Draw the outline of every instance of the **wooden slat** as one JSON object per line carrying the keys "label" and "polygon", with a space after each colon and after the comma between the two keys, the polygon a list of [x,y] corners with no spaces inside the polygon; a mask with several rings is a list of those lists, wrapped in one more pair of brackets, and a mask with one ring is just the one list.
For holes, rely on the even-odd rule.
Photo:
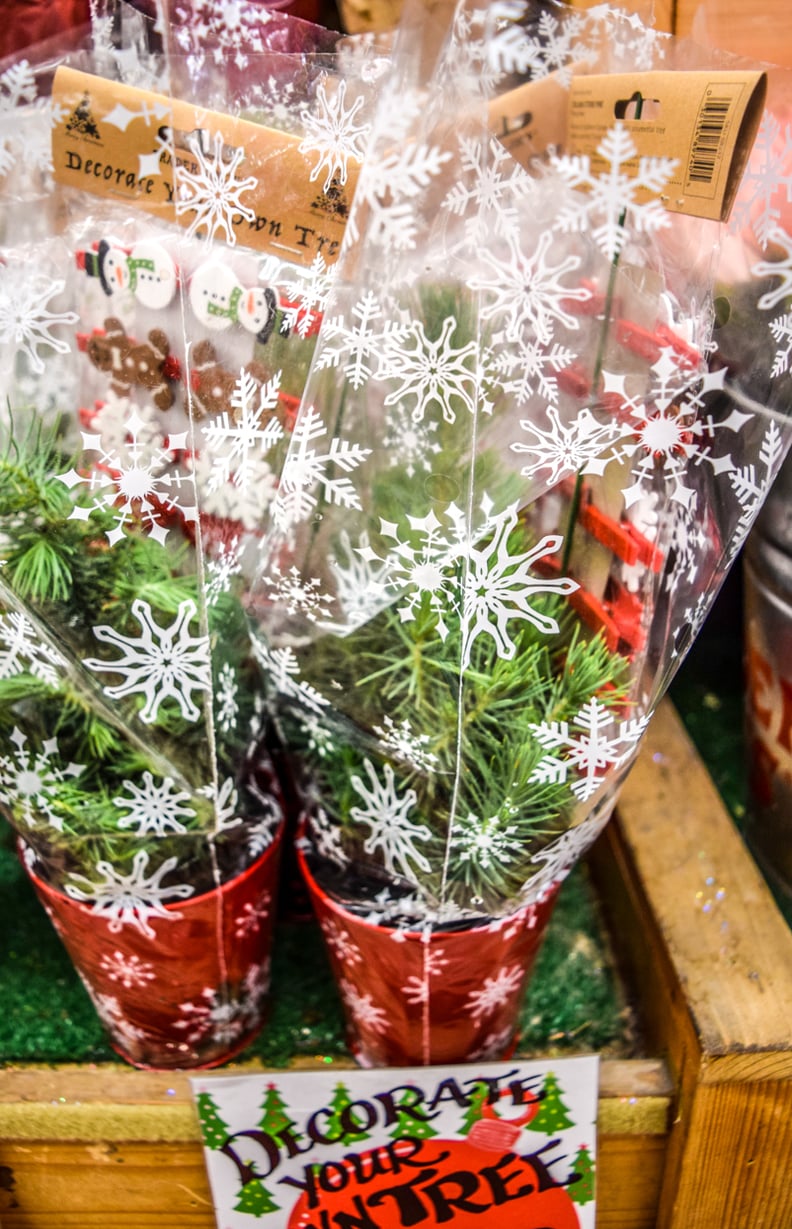
{"label": "wooden slat", "polygon": [[666,1055],[678,1089],[657,1220],[658,1229],[788,1229],[792,1222],[792,1126],[792,936],[672,707],[666,701],[655,716],[642,753],[624,787],[616,816],[592,861],[619,949],[641,1002],[642,1016],[651,1052]]}
{"label": "wooden slat", "polygon": [[[0,1072],[0,1214],[5,1229],[110,1229],[215,1229],[196,1116],[186,1073],[145,1072],[110,1065],[93,1067],[21,1068]],[[598,1156],[601,1225],[606,1229],[653,1229],[664,1166],[669,1117],[673,1106],[673,1086],[665,1064],[656,1060],[605,1060],[601,1063]],[[257,1063],[230,1067],[235,1073],[263,1070]],[[300,1068],[310,1068],[312,1060],[302,1060]]]}

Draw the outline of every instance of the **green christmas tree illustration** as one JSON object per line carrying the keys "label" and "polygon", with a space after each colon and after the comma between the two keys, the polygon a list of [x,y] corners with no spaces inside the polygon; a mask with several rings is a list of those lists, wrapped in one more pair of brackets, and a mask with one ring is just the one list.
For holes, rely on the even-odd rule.
{"label": "green christmas tree illustration", "polygon": [[208,1093],[199,1093],[196,1098],[198,1114],[203,1141],[206,1147],[213,1150],[219,1150],[228,1138],[229,1130],[227,1125],[220,1116],[218,1108],[212,1096]]}
{"label": "green christmas tree illustration", "polygon": [[438,1132],[432,1127],[431,1123],[420,1118],[412,1116],[407,1110],[415,1104],[407,1091],[397,1104],[399,1111],[396,1124],[390,1134],[390,1138],[395,1139],[399,1137],[410,1137],[414,1139],[425,1140],[436,1136]]}
{"label": "green christmas tree illustration", "polygon": [[487,1083],[477,1083],[472,1090],[470,1104],[466,1111],[462,1124],[459,1129],[459,1134],[467,1135],[475,1124],[483,1115],[483,1109],[488,1097],[489,1089]]}
{"label": "green christmas tree illustration", "polygon": [[267,1088],[262,1106],[262,1116],[259,1121],[260,1127],[270,1135],[275,1136],[284,1129],[288,1129],[295,1140],[299,1141],[302,1137],[296,1129],[296,1124],[287,1114],[285,1110],[285,1104],[276,1084],[270,1083]]}
{"label": "green christmas tree illustration", "polygon": [[583,1205],[589,1203],[595,1198],[595,1166],[586,1145],[581,1145],[573,1163],[572,1179],[577,1175],[577,1180],[573,1180],[568,1187],[569,1196],[576,1204]]}
{"label": "green christmas tree illustration", "polygon": [[279,1209],[271,1194],[259,1179],[254,1179],[244,1184],[240,1191],[238,1200],[234,1207],[236,1211],[243,1212],[258,1218]]}
{"label": "green christmas tree illustration", "polygon": [[544,1097],[540,1102],[537,1114],[527,1125],[528,1129],[548,1135],[552,1135],[573,1125],[573,1121],[568,1114],[568,1108],[563,1102],[556,1077],[552,1072],[548,1072],[545,1077],[543,1087]]}
{"label": "green christmas tree illustration", "polygon": [[[350,1131],[340,1122],[342,1112],[352,1103],[348,1090],[341,1080],[336,1085],[329,1108],[333,1111],[327,1122],[326,1132],[328,1136],[338,1137],[339,1141],[345,1144],[361,1142],[371,1138],[365,1130]],[[360,1125],[353,1114],[347,1117],[347,1123],[350,1119],[356,1126]]]}

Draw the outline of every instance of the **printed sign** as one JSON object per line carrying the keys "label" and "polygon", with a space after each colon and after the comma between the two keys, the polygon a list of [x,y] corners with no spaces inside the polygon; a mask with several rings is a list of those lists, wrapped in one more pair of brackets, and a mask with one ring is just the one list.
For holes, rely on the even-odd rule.
{"label": "printed sign", "polygon": [[237,1076],[198,1076],[191,1078],[219,1229],[247,1229],[259,1223],[264,1229],[402,1229],[446,1225],[453,1229],[594,1229],[595,1219],[597,1056],[563,1060],[362,1071],[341,1069]]}
{"label": "printed sign", "polygon": [[357,175],[357,163],[350,159],[344,184],[334,180],[322,186],[313,154],[302,149],[300,137],[62,66],[55,72],[52,107],[57,118],[52,138],[54,176],[58,183],[140,209],[186,228],[190,236],[218,238],[309,266],[320,253],[327,266],[337,259]]}

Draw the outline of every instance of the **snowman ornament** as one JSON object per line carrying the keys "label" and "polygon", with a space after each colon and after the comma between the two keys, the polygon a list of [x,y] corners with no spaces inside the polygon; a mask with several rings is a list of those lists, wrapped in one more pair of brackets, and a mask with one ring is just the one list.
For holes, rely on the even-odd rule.
{"label": "snowman ornament", "polygon": [[149,240],[143,240],[126,249],[111,240],[102,239],[93,251],[78,253],[78,264],[89,276],[96,277],[107,295],[114,296],[126,293],[133,296],[143,307],[156,310],[166,308],[174,297],[178,282],[176,267],[167,250],[159,243]]}
{"label": "snowman ornament", "polygon": [[232,270],[218,262],[212,262],[198,268],[189,281],[189,302],[196,317],[205,327],[213,331],[225,330],[237,323],[260,343],[266,343],[273,331],[276,317],[277,299],[275,292],[270,287],[256,286],[245,289]]}

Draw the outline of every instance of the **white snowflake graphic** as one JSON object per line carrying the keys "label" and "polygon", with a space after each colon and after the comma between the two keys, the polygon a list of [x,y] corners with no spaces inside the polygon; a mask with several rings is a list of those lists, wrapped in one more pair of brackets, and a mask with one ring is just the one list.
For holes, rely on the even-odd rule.
{"label": "white snowflake graphic", "polygon": [[6,739],[14,747],[0,757],[0,799],[19,820],[31,828],[36,827],[40,815],[56,830],[62,830],[63,820],[53,811],[53,803],[60,785],[69,778],[77,778],[86,766],[74,763],[64,765],[58,761],[59,750],[56,738],[44,740],[38,750],[29,745],[26,736],[16,725]]}
{"label": "white snowflake graphic", "polygon": [[571,721],[554,721],[531,724],[530,730],[541,746],[551,751],[562,751],[562,756],[546,754],[532,773],[530,780],[539,783],[566,783],[572,774],[571,789],[578,801],[584,802],[594,795],[606,779],[631,759],[649,721],[649,715],[617,721],[611,709],[592,696]]}
{"label": "white snowflake graphic", "polygon": [[416,848],[415,841],[431,840],[431,832],[426,825],[414,823],[409,816],[418,798],[414,789],[407,789],[400,798],[397,792],[393,767],[388,763],[383,764],[384,782],[379,779],[375,766],[367,757],[364,762],[368,783],[355,773],[350,779],[352,786],[363,802],[363,806],[350,807],[350,814],[353,820],[370,828],[371,833],[364,843],[365,852],[371,854],[380,850],[387,870],[416,882],[416,868],[428,873],[431,869],[430,861]]}
{"label": "white snowflake graphic", "polygon": [[486,1016],[491,1015],[514,999],[522,988],[525,976],[524,970],[518,964],[501,968],[495,976],[485,978],[481,988],[469,993],[465,1006],[478,1026]]}
{"label": "white snowflake graphic", "polygon": [[192,0],[187,4],[177,4],[174,9],[173,33],[196,77],[202,74],[207,57],[218,66],[231,59],[238,69],[248,68],[251,54],[264,52],[265,47],[264,32],[270,17],[268,13],[245,5],[238,0]]}
{"label": "white snowflake graphic", "polygon": [[792,127],[787,123],[782,123],[769,109],[765,108],[732,211],[729,229],[736,235],[751,228],[762,248],[766,249],[781,225],[782,205],[792,199],[792,163],[789,156],[792,151]]}
{"label": "white snowflake graphic", "polygon": [[195,169],[178,162],[174,169],[175,187],[175,208],[177,217],[194,214],[187,231],[188,238],[192,238],[200,231],[205,231],[208,238],[223,239],[233,246],[236,241],[234,224],[238,219],[255,222],[255,213],[242,202],[242,197],[257,186],[256,178],[237,179],[237,172],[245,157],[244,148],[239,147],[230,152],[219,131],[213,135],[213,152],[205,152],[198,136],[188,137],[188,145],[193,156]]}
{"label": "white snowflake graphic", "polygon": [[760,296],[757,305],[760,310],[769,310],[784,302],[792,293],[792,238],[782,229],[776,228],[769,237],[769,241],[787,253],[783,259],[757,262],[751,269],[752,275],[757,278],[777,277],[781,280],[778,286]]}
{"label": "white snowflake graphic", "polygon": [[[97,462],[86,471],[73,468],[58,477],[70,490],[83,486],[96,495],[95,506],[114,513],[117,519],[115,527],[107,531],[107,539],[111,547],[123,538],[126,528],[141,523],[156,542],[164,543],[168,535],[165,513],[177,512],[186,524],[197,520],[193,476],[175,469],[171,452],[186,447],[187,433],[177,433],[166,438],[163,449],[151,444],[148,424],[134,412],[126,423],[128,436],[123,445],[106,447],[101,435],[93,432],[81,432],[84,451],[98,453]],[[88,521],[93,508],[75,504],[69,519]]]}
{"label": "white snowflake graphic", "polygon": [[364,532],[360,538],[360,546],[357,550],[353,548],[347,530],[341,530],[335,555],[328,560],[335,582],[337,598],[343,617],[331,626],[341,632],[349,631],[368,622],[385,604],[387,599],[387,566],[370,551],[368,535]]}
{"label": "white snowflake graphic", "polygon": [[337,825],[333,824],[323,810],[319,809],[318,813],[312,816],[310,827],[312,841],[318,855],[340,865],[345,864],[345,857],[342,844],[340,830]]}
{"label": "white snowflake graphic", "polygon": [[283,814],[277,803],[272,799],[273,813],[255,821],[247,823],[245,833],[247,849],[251,857],[257,857],[265,851],[273,842],[275,833],[283,820]]}
{"label": "white snowflake graphic", "polygon": [[258,381],[242,367],[231,397],[232,414],[224,411],[207,422],[202,431],[205,446],[212,462],[206,489],[211,493],[229,481],[238,487],[249,487],[258,476],[256,465],[283,437],[283,428],[275,415],[280,387],[280,371],[264,383]]}
{"label": "white snowflake graphic", "polygon": [[384,404],[389,407],[414,398],[412,413],[413,421],[422,421],[433,404],[439,407],[446,422],[453,424],[456,420],[457,406],[464,406],[471,414],[476,412],[477,368],[477,344],[472,340],[460,348],[454,348],[450,341],[457,328],[455,317],[447,317],[443,322],[440,334],[435,341],[428,339],[422,322],[414,321],[402,332],[390,335],[378,379],[399,382],[397,387],[385,397]]}
{"label": "white snowflake graphic", "polygon": [[25,103],[30,103],[36,100],[38,91],[35,75],[29,61],[24,58],[13,64],[0,75],[0,113],[12,112],[18,107]]}
{"label": "white snowflake graphic", "polygon": [[156,622],[150,605],[142,599],[134,599],[130,609],[141,629],[140,637],[126,637],[107,624],[93,628],[95,638],[120,650],[123,656],[115,660],[85,659],[84,665],[91,670],[124,675],[123,683],[104,687],[105,694],[113,700],[138,693],[145,696],[145,704],[139,713],[140,719],[149,724],[157,719],[160,705],[173,698],[178,704],[182,715],[186,720],[197,721],[202,714],[191,698],[193,692],[209,691],[211,686],[209,643],[207,635],[191,636],[188,627],[197,614],[196,603],[189,598],[181,602],[175,620],[167,627],[162,627]]}
{"label": "white snowflake graphic", "polygon": [[321,370],[331,367],[341,369],[353,388],[359,389],[371,378],[378,374],[383,358],[392,352],[406,336],[406,325],[386,317],[382,305],[371,291],[367,291],[352,307],[349,314],[338,314],[325,317],[319,346],[316,357],[316,366]]}
{"label": "white snowflake graphic", "polygon": [[[221,471],[216,467],[212,453],[207,450],[191,457],[187,463],[193,474],[202,514],[235,523],[244,532],[254,532],[263,524],[277,492],[277,475],[265,458],[249,454],[245,461],[244,482],[239,482],[237,473],[232,470],[228,481],[222,481]],[[226,569],[225,577],[232,574]]]}
{"label": "white snowflake graphic", "polygon": [[317,180],[322,172],[327,172],[323,189],[326,193],[333,183],[347,184],[349,160],[360,162],[363,158],[370,128],[368,124],[359,122],[358,117],[366,99],[360,94],[347,104],[347,81],[341,80],[331,84],[325,81],[319,83],[316,97],[317,111],[306,109],[301,113],[306,134],[299,147],[300,152],[308,154],[318,153],[318,160],[311,172],[311,181]]}
{"label": "white snowflake graphic", "polygon": [[70,343],[54,334],[53,330],[62,326],[76,324],[79,318],[75,312],[51,310],[49,306],[51,300],[63,293],[66,284],[63,280],[51,279],[29,266],[24,268],[6,262],[0,269],[0,343],[12,344],[20,355],[26,358],[33,372],[40,373],[44,371],[45,359],[52,352],[65,355],[71,351]]}
{"label": "white snowflake graphic", "polygon": [[[390,253],[408,251],[416,246],[418,231],[417,207],[421,197],[435,182],[452,156],[451,152],[407,136],[406,129],[420,107],[420,100],[409,91],[399,99],[399,107],[394,109],[388,132],[382,134],[376,148],[369,148],[357,186],[356,201],[365,202],[367,217],[367,235],[385,257]],[[354,243],[357,237],[354,211],[344,241]]]}
{"label": "white snowflake graphic", "polygon": [[559,18],[542,11],[535,26],[536,33],[531,37],[523,27],[516,24],[508,24],[493,32],[487,44],[488,55],[493,67],[501,73],[514,72],[525,74],[529,72],[532,79],[539,80],[552,73],[561,85],[568,85],[571,78],[573,60],[585,55],[585,50],[579,43],[583,19],[581,14],[566,14]]}
{"label": "white snowflake graphic", "polygon": [[729,542],[728,559],[732,560],[736,557],[771,486],[783,456],[784,444],[778,425],[771,420],[764,434],[758,457],[764,472],[761,477],[757,476],[756,465],[752,462],[740,467],[735,467],[729,475],[730,483],[743,510]]}
{"label": "white snowflake graphic", "polygon": [[438,757],[427,749],[432,739],[426,734],[416,734],[412,729],[409,719],[405,717],[398,725],[389,714],[384,714],[383,726],[374,726],[373,732],[382,739],[384,753],[409,764],[420,772],[428,772],[438,761]]}
{"label": "white snowflake graphic", "polygon": [[504,392],[513,395],[520,406],[534,397],[538,396],[552,403],[557,402],[559,389],[556,374],[571,366],[576,356],[575,351],[558,343],[544,345],[535,338],[522,336],[516,343],[504,346],[497,345],[500,338],[495,338],[496,345],[490,361]]}
{"label": "white snowflake graphic", "polygon": [[214,694],[214,701],[215,717],[218,727],[223,733],[228,734],[235,728],[239,714],[239,687],[235,671],[229,663],[225,663],[219,668]]}
{"label": "white snowflake graphic", "polygon": [[294,564],[283,574],[276,563],[272,565],[271,576],[265,579],[272,600],[281,603],[290,615],[300,614],[311,622],[329,619],[332,597],[322,591],[320,582],[313,577],[303,578],[298,568]]}
{"label": "white snowflake graphic", "polygon": [[35,627],[24,614],[12,611],[7,613],[0,612],[0,679],[6,679],[21,673],[27,673],[54,687],[58,683],[58,671],[66,667],[65,659],[54,649],[41,639]]}
{"label": "white snowflake graphic", "polygon": [[28,128],[24,121],[37,98],[38,89],[34,73],[28,61],[24,59],[17,64],[12,65],[0,75],[0,116],[4,117],[0,127],[0,174],[7,174],[16,162],[20,148],[18,136],[20,124]]}
{"label": "white snowflake graphic", "polygon": [[246,902],[243,906],[242,913],[234,918],[234,933],[237,938],[242,938],[249,935],[259,933],[263,922],[270,916],[272,900],[270,892],[264,891],[259,896],[256,902]]}
{"label": "white snowflake graphic", "polygon": [[463,135],[459,138],[460,158],[460,177],[443,200],[443,207],[455,216],[464,217],[465,239],[474,250],[479,244],[489,243],[494,236],[504,236],[516,226],[518,217],[517,203],[528,196],[532,189],[532,180],[500,142],[494,138],[484,142]]}
{"label": "white snowflake graphic", "polygon": [[[631,230],[641,233],[651,234],[670,225],[671,217],[659,199],[675,170],[679,160],[662,157],[641,156],[634,171],[637,149],[630,133],[622,121],[617,121],[597,147],[598,157],[609,164],[609,170],[597,175],[592,169],[592,158],[588,155],[567,155],[553,159],[554,170],[576,191],[571,201],[562,201],[556,217],[556,224],[563,233],[589,233],[600,250],[612,262],[619,256]],[[647,200],[639,200],[641,194],[650,194]]]}
{"label": "white snowflake graphic", "polygon": [[100,967],[109,979],[120,983],[126,989],[137,987],[142,988],[155,979],[155,972],[153,966],[149,963],[140,959],[136,954],[128,955],[116,949],[112,955],[104,955],[100,962]]}
{"label": "white snowflake graphic", "polygon": [[523,844],[519,839],[517,826],[498,813],[483,819],[470,811],[466,816],[458,818],[454,823],[451,834],[451,845],[455,859],[462,863],[468,863],[483,870],[507,865],[523,852]]}
{"label": "white snowflake graphic", "polygon": [[552,887],[561,883],[601,832],[610,817],[611,808],[607,807],[585,822],[564,832],[559,838],[532,856],[532,862],[539,865],[539,869],[522,885],[521,895],[536,901],[542,901]]}
{"label": "white snowflake graphic", "polygon": [[383,565],[376,575],[378,585],[387,587],[388,591],[405,599],[398,608],[402,621],[413,621],[426,595],[438,619],[438,632],[444,640],[449,632],[444,616],[447,605],[456,605],[458,581],[449,565],[453,562],[454,550],[449,541],[449,529],[432,510],[424,517],[407,516],[409,530],[402,529],[403,541],[398,523],[382,520],[380,524],[380,534],[386,540],[391,540],[396,544],[383,560],[366,541],[358,549],[358,553],[368,565]]}
{"label": "white snowflake graphic", "polygon": [[328,919],[323,925],[323,936],[332,953],[344,964],[351,966],[361,963],[363,958],[360,950],[347,930],[340,924],[332,919]]}
{"label": "white snowflake graphic", "polygon": [[533,575],[531,569],[541,559],[558,551],[564,542],[560,535],[548,535],[528,551],[515,555],[509,554],[509,539],[518,522],[518,503],[491,518],[493,532],[483,546],[469,549],[466,560],[462,611],[463,641],[462,670],[470,665],[472,647],[478,637],[485,634],[493,639],[499,656],[510,660],[517,650],[508,633],[508,624],[513,619],[527,620],[545,635],[556,635],[559,629],[556,620],[531,606],[529,598],[548,593],[568,595],[580,586],[570,578],[541,578]]}
{"label": "white snowflake graphic", "polygon": [[327,306],[334,283],[335,266],[328,267],[321,253],[317,253],[309,269],[288,266],[292,278],[282,277],[280,284],[282,294],[281,309],[283,313],[284,325],[283,331],[295,332],[303,338],[309,335],[322,318]]}
{"label": "white snowflake graphic", "polygon": [[534,438],[529,442],[518,441],[511,444],[511,450],[528,458],[528,463],[519,470],[523,476],[534,477],[547,471],[546,482],[553,486],[566,476],[580,473],[589,474],[603,472],[609,458],[605,453],[609,446],[630,433],[629,427],[613,418],[603,423],[596,419],[589,409],[584,407],[570,423],[562,423],[557,407],[550,405],[546,411],[550,426],[545,430],[532,419],[520,419],[520,427]]}
{"label": "white snowflake graphic", "polygon": [[220,542],[217,547],[217,553],[207,560],[205,565],[206,583],[205,590],[207,605],[214,606],[222,595],[231,591],[234,578],[242,573],[239,538],[235,537],[228,542]]}
{"label": "white snowflake graphic", "polygon": [[341,993],[348,1010],[357,1025],[379,1034],[385,1033],[388,1024],[386,1012],[374,1003],[372,995],[368,993],[362,993],[349,981],[342,979],[340,986]]}
{"label": "white snowflake graphic", "polygon": [[127,794],[113,798],[116,807],[128,813],[117,820],[119,829],[134,828],[138,837],[152,833],[158,836],[164,836],[171,832],[183,833],[187,830],[180,820],[195,817],[194,809],[186,804],[190,799],[189,793],[176,789],[173,779],[166,776],[157,783],[149,770],[143,770],[142,787],[127,779],[122,785]]}
{"label": "white snowflake graphic", "polygon": [[300,679],[300,669],[298,659],[290,646],[271,650],[259,637],[253,637],[252,644],[255,656],[277,693],[289,699],[295,700],[314,713],[321,713],[329,702],[314,688]]}
{"label": "white snowflake graphic", "polygon": [[173,1027],[184,1031],[185,1040],[192,1044],[210,1038],[220,1044],[234,1044],[257,1019],[259,1003],[233,998],[222,989],[206,987],[197,1002],[189,1001],[178,1005],[183,1018],[174,1022]]}
{"label": "white snowflake graphic", "polygon": [[555,326],[560,323],[572,331],[579,328],[579,320],[566,308],[569,301],[586,302],[591,296],[591,290],[584,286],[564,285],[561,279],[580,268],[581,258],[573,253],[567,255],[557,264],[550,264],[549,255],[556,241],[551,231],[544,231],[539,237],[532,251],[524,253],[516,236],[510,235],[507,240],[509,251],[503,255],[485,250],[481,252],[481,262],[490,269],[474,275],[468,282],[470,289],[483,291],[489,300],[482,304],[480,313],[483,320],[504,321],[504,334],[507,341],[518,341],[525,329],[543,344],[551,343]]}
{"label": "white snowflake graphic", "polygon": [[432,978],[442,975],[443,970],[449,963],[442,948],[429,949],[429,931],[424,936],[422,975],[410,975],[401,989],[406,1001],[412,1005],[422,1005],[429,1003],[431,992],[430,982]]}
{"label": "white snowflake graphic", "polygon": [[[622,422],[629,424],[631,431],[619,445],[600,459],[606,462],[631,460],[633,484],[622,489],[626,507],[651,494],[656,477],[661,474],[665,482],[669,499],[692,509],[695,503],[695,492],[687,483],[689,463],[708,463],[716,474],[729,473],[734,467],[730,453],[714,455],[711,446],[721,432],[739,433],[751,416],[733,407],[727,416],[717,419],[705,413],[707,396],[724,388],[725,370],[701,373],[681,371],[673,354],[666,347],[651,368],[652,382],[648,390],[633,397],[627,395],[625,375],[603,373],[603,386],[606,393],[615,395],[620,400]],[[604,472],[598,461],[590,472]]]}
{"label": "white snowflake graphic", "polygon": [[319,485],[323,497],[327,503],[354,509],[360,508],[359,496],[347,475],[361,465],[372,450],[353,442],[332,438],[325,445],[326,451],[320,452],[314,445],[327,435],[327,428],[320,415],[312,405],[301,413],[294,430],[290,447],[284,464],[278,496],[273,506],[273,516],[280,527],[285,528],[307,517],[312,513],[318,502],[315,488]]}
{"label": "white snowflake graphic", "polygon": [[411,410],[400,401],[390,406],[384,420],[382,440],[383,449],[388,456],[391,467],[403,467],[408,476],[413,476],[418,468],[430,474],[434,463],[433,459],[442,449],[437,437],[438,420],[416,421]]}
{"label": "white snowflake graphic", "polygon": [[215,815],[215,832],[220,833],[239,826],[244,820],[237,814],[238,802],[238,793],[233,778],[227,776],[218,786],[213,782],[201,788],[200,793],[213,803]]}
{"label": "white snowflake graphic", "polygon": [[490,1061],[500,1059],[504,1052],[514,1039],[514,1027],[507,1026],[502,1029],[491,1032],[486,1035],[480,1044],[470,1056],[470,1061]]}
{"label": "white snowflake graphic", "polygon": [[164,887],[161,881],[176,868],[178,861],[176,857],[167,858],[147,879],[149,852],[141,848],[133,857],[133,869],[126,875],[104,860],[97,861],[95,870],[103,878],[93,881],[82,875],[72,874],[64,886],[65,892],[73,899],[90,905],[92,913],[107,921],[110,933],[119,933],[125,925],[131,926],[150,939],[156,939],[156,932],[151,923],[151,919],[170,921],[180,918],[181,914],[165,906],[164,902],[189,897],[194,893],[191,885],[181,884]]}
{"label": "white snowflake graphic", "polygon": [[110,1033],[122,1043],[127,1045],[134,1052],[138,1043],[150,1040],[147,1030],[133,1024],[127,1019],[124,1007],[115,996],[97,993],[81,974],[81,980],[93,1004],[99,1018]]}
{"label": "white snowflake graphic", "polygon": [[792,313],[785,313],[772,320],[769,324],[769,328],[778,348],[775,355],[771,373],[773,378],[783,375],[790,370],[790,356],[792,356]]}

